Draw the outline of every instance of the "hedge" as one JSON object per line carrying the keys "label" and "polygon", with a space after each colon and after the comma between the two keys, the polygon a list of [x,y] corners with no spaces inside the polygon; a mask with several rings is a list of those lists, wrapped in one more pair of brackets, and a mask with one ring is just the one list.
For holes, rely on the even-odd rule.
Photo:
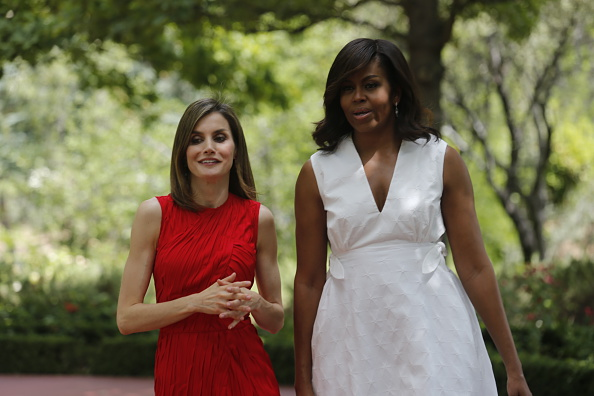
{"label": "hedge", "polygon": [[151,376],[153,372],[156,341],[155,336],[130,336],[105,339],[95,343],[89,343],[66,336],[43,336],[39,335],[13,336],[0,335],[0,373],[39,374],[74,374],[97,375],[132,376]]}
{"label": "hedge", "polygon": [[[123,336],[105,339],[93,344],[63,336],[12,336],[0,335],[0,373],[39,374],[75,374],[121,376],[152,376],[156,343],[156,335],[139,335]],[[526,377],[534,395],[544,396],[573,395],[594,395],[594,364],[592,360],[559,359],[533,354],[523,354],[521,358]],[[269,343],[265,341],[265,347],[271,358],[279,383],[284,384],[293,384],[293,347],[289,344]],[[496,353],[492,353],[493,367],[500,395],[505,395],[506,374],[500,356]]]}
{"label": "hedge", "polygon": [[93,355],[88,345],[70,338],[62,336],[0,336],[0,373],[49,374],[74,373],[78,374],[89,373],[89,361],[88,357]]}
{"label": "hedge", "polygon": [[[577,395],[594,395],[594,362],[590,361],[582,361],[571,359],[564,359],[560,360],[551,358],[546,356],[521,354],[521,359],[525,376],[533,395],[544,396]],[[498,390],[501,396],[507,395],[506,388],[506,376],[505,369],[500,356],[496,353],[491,356]]]}
{"label": "hedge", "polygon": [[[89,343],[66,336],[17,335],[0,335],[0,373],[37,374],[73,374],[119,376],[152,376],[154,367],[154,356],[156,349],[156,335],[139,335],[121,336],[104,339],[95,343]],[[264,345],[272,359],[279,382],[286,384],[293,382],[293,346],[285,348],[275,345]]]}

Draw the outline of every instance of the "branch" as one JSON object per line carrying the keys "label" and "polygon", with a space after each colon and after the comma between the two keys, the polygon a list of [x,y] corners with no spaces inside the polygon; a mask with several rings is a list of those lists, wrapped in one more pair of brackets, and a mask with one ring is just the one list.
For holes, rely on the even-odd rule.
{"label": "branch", "polygon": [[376,25],[369,21],[360,19],[357,19],[350,15],[341,14],[337,19],[350,23],[357,25],[366,27],[374,29],[380,31],[386,30],[387,26],[380,26]]}
{"label": "branch", "polygon": [[514,120],[511,109],[510,97],[504,86],[505,76],[505,64],[501,53],[494,42],[494,35],[488,38],[489,54],[489,67],[496,87],[496,91],[502,103],[505,119],[510,135],[511,142],[510,159],[509,166],[506,171],[508,176],[507,183],[510,190],[520,193],[522,192],[518,179],[519,154],[521,145],[520,136],[520,131]]}
{"label": "branch", "polygon": [[360,0],[354,4],[345,6],[337,11],[337,19],[353,24],[370,28],[382,32],[386,33],[386,35],[396,40],[407,41],[408,35],[393,28],[392,25],[382,26],[375,24],[368,20],[357,19],[351,15],[345,13],[345,11],[351,11],[358,7],[371,3],[381,3],[385,5],[397,7],[403,7],[405,2],[406,1],[376,0]]}
{"label": "branch", "polygon": [[[504,209],[514,224],[518,232],[522,249],[526,262],[530,262],[530,257],[534,249],[536,237],[526,208],[521,205],[526,202],[526,198],[518,187],[518,183],[509,183],[510,172],[504,165],[497,160],[487,143],[487,132],[485,127],[479,118],[469,107],[465,102],[461,93],[456,84],[452,84],[456,95],[452,100],[457,106],[463,110],[469,119],[471,125],[470,129],[475,142],[478,142],[483,149],[485,154],[485,171],[487,182],[490,185]],[[501,169],[507,172],[508,178],[508,182],[503,186],[499,186],[495,183],[494,176],[495,169]],[[519,203],[511,198],[515,193],[521,196]],[[456,135],[457,133],[452,126],[452,130]]]}
{"label": "branch", "polygon": [[455,84],[452,84],[455,91],[455,97],[451,99],[459,108],[463,110],[470,122],[470,129],[475,141],[478,141],[485,154],[485,165],[484,169],[488,183],[493,189],[503,204],[506,205],[506,201],[511,192],[506,189],[501,187],[496,184],[494,174],[497,169],[506,170],[504,165],[499,162],[491,150],[487,142],[487,132],[485,126],[479,118],[464,101],[463,95]]}
{"label": "branch", "polygon": [[544,182],[545,172],[552,150],[551,146],[552,140],[553,128],[547,117],[547,105],[554,85],[557,81],[560,75],[560,69],[559,65],[562,57],[567,51],[570,34],[570,30],[575,26],[576,20],[576,14],[572,14],[572,16],[564,27],[560,33],[560,38],[550,60],[537,79],[532,97],[530,102],[530,106],[534,123],[536,127],[540,154],[536,170],[536,175],[534,183],[532,187],[531,195],[535,196],[539,194],[541,188]]}

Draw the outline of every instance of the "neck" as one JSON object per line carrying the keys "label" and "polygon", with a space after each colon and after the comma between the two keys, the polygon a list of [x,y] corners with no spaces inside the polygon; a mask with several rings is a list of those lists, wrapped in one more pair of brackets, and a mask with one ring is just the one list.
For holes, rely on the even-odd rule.
{"label": "neck", "polygon": [[200,206],[208,208],[215,208],[222,205],[227,201],[229,194],[229,183],[227,179],[226,183],[210,183],[202,181],[193,181],[192,186],[194,201]]}
{"label": "neck", "polygon": [[355,146],[360,155],[363,156],[368,153],[378,153],[376,152],[390,153],[397,152],[400,146],[402,139],[395,136],[395,134],[391,131],[385,133],[377,134],[358,133],[355,131],[352,138]]}

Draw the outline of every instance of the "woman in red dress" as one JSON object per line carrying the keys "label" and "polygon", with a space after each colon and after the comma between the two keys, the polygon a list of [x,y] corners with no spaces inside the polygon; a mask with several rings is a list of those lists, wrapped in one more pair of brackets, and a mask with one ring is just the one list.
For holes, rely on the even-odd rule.
{"label": "woman in red dress", "polygon": [[[204,99],[193,103],[187,108],[178,125],[173,147],[171,166],[171,193],[141,202],[132,225],[130,252],[123,273],[117,313],[118,328],[124,334],[160,329],[155,364],[155,392],[156,396],[239,395],[279,395],[279,388],[268,356],[249,316],[263,329],[275,334],[282,328],[284,320],[274,221],[271,211],[256,201],[255,187],[242,128],[232,108],[214,99]],[[156,305],[143,302],[152,275],[154,279],[157,300]],[[249,289],[256,279],[258,292]]]}

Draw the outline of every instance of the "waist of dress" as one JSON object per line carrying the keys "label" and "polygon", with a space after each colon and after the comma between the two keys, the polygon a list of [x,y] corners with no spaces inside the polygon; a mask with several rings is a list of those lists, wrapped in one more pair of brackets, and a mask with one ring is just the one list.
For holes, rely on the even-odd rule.
{"label": "waist of dress", "polygon": [[373,265],[378,262],[393,261],[397,260],[405,262],[413,262],[420,263],[420,269],[425,274],[429,274],[435,271],[441,263],[445,266],[445,259],[447,252],[444,242],[419,242],[397,241],[390,241],[362,247],[342,252],[334,252],[330,255],[328,275],[336,279],[345,279],[345,269],[355,266]]}
{"label": "waist of dress", "polygon": [[175,334],[192,333],[204,333],[227,332],[240,330],[247,327],[253,326],[249,315],[240,322],[232,329],[228,329],[228,325],[233,321],[230,319],[222,319],[218,318],[218,315],[195,314],[185,319],[162,328],[158,331],[163,335]]}

